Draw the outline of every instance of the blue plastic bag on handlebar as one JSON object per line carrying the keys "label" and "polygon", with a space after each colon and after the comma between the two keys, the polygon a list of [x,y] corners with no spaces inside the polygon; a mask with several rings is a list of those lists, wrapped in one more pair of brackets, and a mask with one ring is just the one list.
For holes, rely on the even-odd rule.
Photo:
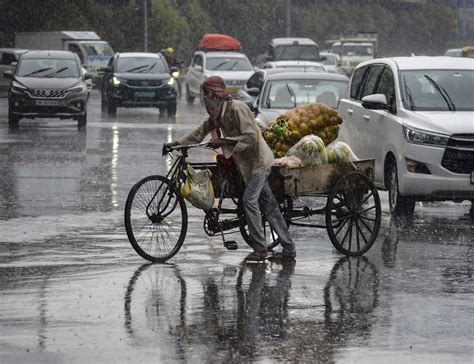
{"label": "blue plastic bag on handlebar", "polygon": [[212,183],[210,178],[212,174],[208,169],[197,172],[192,168],[191,164],[187,164],[187,177],[181,189],[181,196],[191,203],[194,207],[205,210],[207,211],[213,207],[215,195]]}

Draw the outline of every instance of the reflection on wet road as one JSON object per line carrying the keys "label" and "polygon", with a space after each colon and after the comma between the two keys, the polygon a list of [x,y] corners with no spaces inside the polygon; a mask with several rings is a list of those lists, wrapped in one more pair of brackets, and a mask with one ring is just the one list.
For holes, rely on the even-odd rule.
{"label": "reflection on wet road", "polygon": [[[201,211],[190,208],[188,234],[182,249],[168,264],[147,264],[129,245],[123,226],[123,207],[130,187],[144,175],[165,173],[171,164],[160,157],[162,143],[177,138],[193,128],[204,116],[201,106],[180,104],[176,119],[160,119],[157,110],[119,110],[116,120],[100,116],[100,97],[93,95],[89,108],[90,121],[86,129],[79,131],[73,122],[48,120],[25,121],[17,131],[8,131],[6,119],[6,99],[0,99],[0,300],[0,362],[263,362],[331,362],[350,363],[411,362],[420,363],[471,362],[474,356],[473,335],[473,228],[468,214],[470,203],[432,203],[417,207],[413,221],[395,221],[389,218],[386,192],[381,193],[383,213],[382,227],[375,245],[363,258],[344,258],[333,249],[325,230],[291,227],[298,250],[297,263],[292,265],[269,264],[248,266],[241,264],[248,250],[238,233],[233,237],[240,242],[238,251],[226,251],[218,237],[205,236]],[[193,155],[199,161],[210,157],[204,150]]]}

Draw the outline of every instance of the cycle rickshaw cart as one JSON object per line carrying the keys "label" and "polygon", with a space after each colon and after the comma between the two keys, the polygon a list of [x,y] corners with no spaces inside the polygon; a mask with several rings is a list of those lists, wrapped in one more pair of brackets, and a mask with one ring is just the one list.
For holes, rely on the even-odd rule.
{"label": "cycle rickshaw cart", "polygon": [[[374,171],[374,159],[351,162],[297,168],[273,167],[269,179],[270,185],[277,199],[284,218],[288,226],[297,226],[311,228],[326,228],[330,241],[339,252],[347,256],[359,256],[368,251],[375,242],[380,227],[381,215],[381,207],[378,193],[373,183]],[[186,178],[186,169],[190,150],[197,147],[208,148],[208,142],[199,144],[175,146],[171,149],[179,153],[166,176],[152,175],[144,178],[133,186],[128,196],[125,207],[125,225],[128,238],[135,251],[142,257],[152,262],[165,262],[179,251],[185,239],[188,227],[188,215],[185,201],[179,193]],[[206,212],[203,221],[203,229],[208,236],[221,235],[227,249],[232,250],[237,248],[236,241],[226,241],[225,235],[239,231],[245,241],[250,241],[241,200],[244,187],[242,181],[234,175],[229,175],[228,170],[218,160],[214,163],[190,163],[194,169],[209,169],[212,173],[211,181],[214,187],[216,198],[215,207]],[[267,249],[271,250],[279,244],[279,239],[262,215],[262,224],[267,241]]]}

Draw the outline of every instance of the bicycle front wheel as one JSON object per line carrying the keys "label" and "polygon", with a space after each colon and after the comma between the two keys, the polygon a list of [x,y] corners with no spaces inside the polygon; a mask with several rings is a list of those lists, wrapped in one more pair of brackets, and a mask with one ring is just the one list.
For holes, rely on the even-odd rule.
{"label": "bicycle front wheel", "polygon": [[128,196],[125,207],[125,226],[128,238],[133,248],[141,257],[152,262],[164,262],[174,256],[180,249],[186,236],[188,221],[187,211],[185,202],[172,187],[169,180],[163,176],[153,175],[144,178],[133,186]]}

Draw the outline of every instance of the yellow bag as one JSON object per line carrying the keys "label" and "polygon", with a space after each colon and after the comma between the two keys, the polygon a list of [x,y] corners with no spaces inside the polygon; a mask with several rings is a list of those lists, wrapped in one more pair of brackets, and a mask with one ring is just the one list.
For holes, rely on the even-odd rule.
{"label": "yellow bag", "polygon": [[194,207],[205,210],[208,210],[213,207],[215,195],[213,187],[210,178],[213,174],[208,169],[197,172],[192,168],[191,164],[187,164],[187,177],[181,189],[181,196],[191,203]]}

